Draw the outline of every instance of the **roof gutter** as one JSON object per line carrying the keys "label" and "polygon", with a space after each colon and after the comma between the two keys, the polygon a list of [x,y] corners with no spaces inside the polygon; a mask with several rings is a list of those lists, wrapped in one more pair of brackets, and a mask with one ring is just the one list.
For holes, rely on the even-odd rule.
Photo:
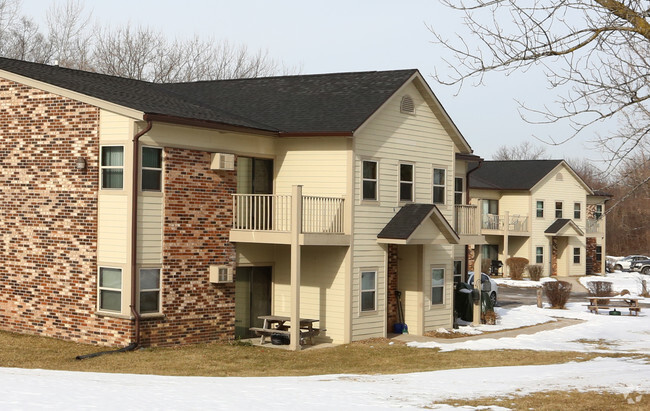
{"label": "roof gutter", "polygon": [[143,119],[148,122],[155,121],[181,125],[198,127],[216,129],[225,131],[242,132],[246,132],[264,135],[274,136],[279,135],[277,131],[254,128],[253,127],[239,126],[213,121],[187,118],[184,117],[172,116],[162,114],[148,113],[143,116]]}
{"label": "roof gutter", "polygon": [[132,198],[131,233],[131,301],[130,308],[135,322],[134,326],[135,330],[135,340],[132,344],[136,346],[140,346],[140,321],[141,317],[137,305],[137,245],[137,217],[139,177],[139,138],[151,130],[153,125],[152,120],[144,118],[147,122],[144,129],[134,135],[133,139],[132,184]]}

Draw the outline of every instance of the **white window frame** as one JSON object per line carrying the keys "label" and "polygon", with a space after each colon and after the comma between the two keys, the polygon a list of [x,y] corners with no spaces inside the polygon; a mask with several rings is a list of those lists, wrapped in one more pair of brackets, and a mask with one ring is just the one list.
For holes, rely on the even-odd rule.
{"label": "white window frame", "polygon": [[[461,205],[465,204],[465,178],[456,176],[454,178],[454,205]],[[457,191],[456,183],[458,182],[459,179],[461,182],[461,190]],[[460,195],[460,201],[458,204],[456,201],[456,197],[459,193]]]}
{"label": "white window frame", "polygon": [[[100,148],[100,156],[99,160],[100,172],[100,190],[124,190],[126,172],[125,174],[126,151],[124,145],[101,145]],[[104,148],[114,148],[118,147],[122,149],[122,166],[105,166],[103,163],[103,152]],[[118,170],[122,170],[122,187],[104,187],[104,170]]]}
{"label": "white window frame", "polygon": [[[453,277],[453,282],[456,283],[456,278],[458,277],[462,283],[463,279],[463,269],[464,263],[463,259],[456,259],[458,258],[454,259],[452,263]],[[459,272],[460,273],[456,273],[456,268],[458,262],[458,266],[460,267]]]}
{"label": "white window frame", "polygon": [[[447,169],[443,167],[438,167],[434,166],[432,174],[432,204],[439,204],[444,205],[447,203],[446,201],[447,189],[446,191],[447,175]],[[442,187],[443,191],[443,195],[442,202],[435,202],[435,189]],[[436,184],[435,179],[436,171],[441,171],[444,173],[443,184]]]}
{"label": "white window frame", "polygon": [[594,216],[597,220],[598,219],[604,215],[603,212],[603,205],[601,204],[596,204],[596,210],[594,214]]}
{"label": "white window frame", "polygon": [[[574,247],[573,250],[573,264],[580,264],[581,262],[581,248],[579,247]],[[576,256],[578,259],[577,263],[576,261]]]}
{"label": "white window frame", "polygon": [[[582,215],[582,206],[580,202],[574,202],[573,219],[576,220],[580,220]],[[577,215],[576,217],[576,213],[577,211]],[[577,205],[577,210],[576,208]]]}
{"label": "white window frame", "polygon": [[[379,163],[377,160],[365,159],[361,159],[361,201],[379,201]],[[364,198],[364,184],[366,181],[375,182],[375,193],[374,198]],[[376,174],[374,179],[364,177],[364,167],[365,163],[375,163],[375,170]]]}
{"label": "white window frame", "polygon": [[[544,264],[544,247],[542,246],[536,246],[535,253],[535,264]],[[537,257],[541,257],[541,261],[538,261],[540,258]],[[541,250],[541,253],[538,252]]]}
{"label": "white window frame", "polygon": [[[555,214],[554,214],[556,219],[562,219],[563,217],[563,202],[561,201],[555,201]],[[558,203],[560,206],[559,210],[558,208]],[[558,210],[560,215],[558,217]]]}
{"label": "white window frame", "polygon": [[[103,266],[99,266],[97,273],[97,307],[98,311],[116,314],[122,313],[123,306],[122,302],[124,281],[124,271],[121,267]],[[101,285],[101,278],[103,269],[119,270],[120,274],[120,289],[115,288],[103,287]],[[120,298],[120,310],[115,310],[107,309],[102,307],[102,291],[108,291],[119,292]]]}
{"label": "white window frame", "polygon": [[[535,212],[536,218],[544,218],[545,204],[544,200],[536,200],[535,205]],[[541,209],[541,216],[538,215],[538,211],[540,211]],[[541,208],[538,207],[539,203],[541,203]]]}
{"label": "white window frame", "polygon": [[[446,267],[438,265],[432,265],[430,268],[430,288],[429,299],[431,308],[438,307],[445,304],[445,291],[446,271]],[[434,270],[442,270],[442,285],[438,285],[434,286]],[[433,302],[433,292],[434,288],[438,288],[442,289],[442,298],[440,302]]]}
{"label": "white window frame", "polygon": [[[163,191],[163,174],[164,164],[163,159],[164,151],[163,147],[149,146],[142,146],[140,152],[140,169],[139,176],[140,180],[139,183],[140,191],[145,192],[152,192],[154,193]],[[161,164],[161,168],[149,167],[145,167],[143,162],[144,158],[144,152],[145,148],[150,149],[155,149],[160,151]],[[143,184],[144,180],[143,178],[144,170],[155,171],[160,173],[159,181],[160,185],[160,189],[145,189]]]}
{"label": "white window frame", "polygon": [[[378,309],[377,305],[378,283],[378,269],[361,269],[359,277],[359,288],[360,292],[359,297],[359,311],[362,313],[369,313],[376,312]],[[372,273],[374,276],[374,288],[370,289],[363,289],[363,273]],[[372,292],[374,297],[373,300],[373,309],[363,309],[363,297],[364,293],[369,293]]]}
{"label": "white window frame", "polygon": [[[138,312],[144,315],[158,314],[162,312],[162,271],[161,267],[141,267],[138,271],[138,301],[137,299]],[[158,293],[158,306],[156,311],[143,312],[141,305],[141,296],[143,292],[152,292],[155,291]],[[141,275],[143,270],[158,270],[158,284],[157,288],[149,289],[143,289],[141,286]]]}
{"label": "white window frame", "polygon": [[[398,198],[399,202],[403,203],[414,202],[415,196],[415,164],[407,162],[399,162],[398,169]],[[402,176],[401,171],[402,166],[410,166],[412,170],[412,180],[410,181],[402,180]],[[402,199],[402,184],[411,184],[411,199]]]}

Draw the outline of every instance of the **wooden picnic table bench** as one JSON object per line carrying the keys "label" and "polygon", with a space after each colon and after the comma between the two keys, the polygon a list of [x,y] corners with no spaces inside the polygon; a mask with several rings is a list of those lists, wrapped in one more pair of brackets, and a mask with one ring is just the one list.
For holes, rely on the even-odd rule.
{"label": "wooden picnic table bench", "polygon": [[[291,318],[286,316],[266,315],[264,316],[259,316],[258,318],[263,320],[263,327],[251,327],[250,330],[256,332],[256,334],[260,336],[260,344],[264,344],[267,337],[277,334],[291,336],[289,321],[290,322]],[[314,328],[312,325],[320,320],[314,319],[300,318],[300,343],[304,344],[305,340],[309,339],[310,345],[313,345],[313,337],[317,336],[325,329]]]}
{"label": "wooden picnic table bench", "polygon": [[637,315],[642,310],[638,303],[639,298],[621,297],[588,296],[589,304],[585,304],[590,312],[597,314],[599,309],[608,309],[625,308],[629,309],[631,315]]}

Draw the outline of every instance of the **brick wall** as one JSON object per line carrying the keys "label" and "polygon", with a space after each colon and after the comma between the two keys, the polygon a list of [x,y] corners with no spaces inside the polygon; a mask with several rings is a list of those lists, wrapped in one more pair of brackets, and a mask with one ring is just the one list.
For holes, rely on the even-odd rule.
{"label": "brick wall", "polygon": [[[12,82],[0,78],[0,193],[2,197],[0,214],[0,328],[10,331],[42,335],[81,342],[105,345],[125,345],[132,339],[131,321],[96,315],[96,282],[98,163],[98,136],[99,110],[95,107]],[[84,172],[75,169],[75,159],[80,156],[86,159],[88,167]]]}
{"label": "brick wall", "polygon": [[388,265],[387,274],[388,278],[387,297],[387,318],[388,332],[392,333],[394,329],[394,324],[399,322],[398,316],[397,299],[395,293],[398,288],[398,246],[395,244],[388,244],[387,248],[388,258]]}
{"label": "brick wall", "polygon": [[172,148],[165,148],[164,153],[165,180],[164,185],[164,234],[162,275],[163,289],[162,299],[164,319],[143,320],[141,327],[141,342],[145,345],[171,345],[225,340],[234,336],[234,284],[213,284],[209,282],[209,265],[235,265],[235,248],[228,241],[232,215],[232,196],[236,191],[236,175],[234,171],[220,171],[210,170],[210,153],[198,151]]}

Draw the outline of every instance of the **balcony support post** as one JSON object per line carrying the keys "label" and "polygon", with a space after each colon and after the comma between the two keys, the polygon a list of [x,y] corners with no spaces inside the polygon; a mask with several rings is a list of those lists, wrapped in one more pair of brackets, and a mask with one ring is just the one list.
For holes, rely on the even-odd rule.
{"label": "balcony support post", "polygon": [[475,326],[481,324],[481,308],[482,272],[481,266],[482,264],[482,246],[478,243],[475,247],[474,279],[474,288],[478,290],[479,296],[478,304],[474,304],[473,309],[473,320],[472,324]]}
{"label": "balcony support post", "polygon": [[509,276],[509,266],[505,263],[509,257],[509,240],[510,218],[509,211],[505,211],[504,218],[504,234],[503,238],[504,244],[504,265],[503,269],[504,273],[504,277]]}
{"label": "balcony support post", "polygon": [[291,240],[291,310],[290,349],[296,351],[301,350],[300,339],[300,293],[301,271],[301,255],[300,236],[302,229],[302,185],[296,185],[292,187]]}

